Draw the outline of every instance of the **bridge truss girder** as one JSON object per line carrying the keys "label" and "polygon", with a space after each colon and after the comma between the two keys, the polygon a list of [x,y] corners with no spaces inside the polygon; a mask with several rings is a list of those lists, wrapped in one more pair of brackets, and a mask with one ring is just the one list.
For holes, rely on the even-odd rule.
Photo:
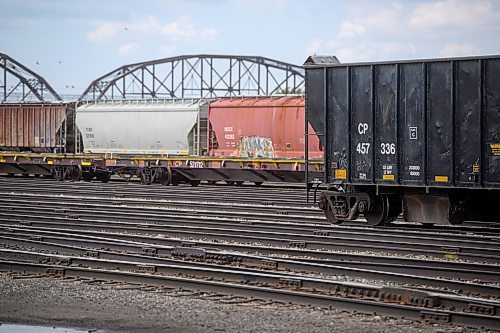
{"label": "bridge truss girder", "polygon": [[80,101],[114,100],[129,99],[147,99],[156,98],[160,99],[177,98],[205,98],[237,96],[249,96],[270,95],[278,93],[294,93],[303,92],[304,86],[304,72],[302,67],[262,57],[246,56],[211,55],[192,55],[174,57],[122,66],[93,81],[80,97]]}
{"label": "bridge truss girder", "polygon": [[44,78],[37,74],[7,55],[0,53],[0,103],[36,102],[57,101],[62,101],[61,98],[47,82]]}

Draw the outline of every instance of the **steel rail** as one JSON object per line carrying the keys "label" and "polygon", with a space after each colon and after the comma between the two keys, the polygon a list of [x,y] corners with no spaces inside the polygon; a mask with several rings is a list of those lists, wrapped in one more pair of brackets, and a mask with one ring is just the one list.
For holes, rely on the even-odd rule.
{"label": "steel rail", "polygon": [[206,209],[202,203],[188,203],[182,202],[178,204],[174,202],[164,203],[162,205],[152,206],[146,202],[127,203],[120,200],[108,200],[101,202],[95,199],[91,200],[86,197],[84,203],[81,198],[58,198],[56,202],[53,197],[48,197],[40,200],[25,195],[22,199],[21,196],[11,197],[0,194],[3,198],[0,198],[0,207],[5,210],[10,209],[24,209],[29,204],[39,210],[45,210],[49,211],[54,209],[78,212],[81,214],[93,214],[98,212],[104,214],[117,216],[132,212],[137,212],[139,209],[146,214],[152,215],[155,214],[172,214],[188,216],[200,215],[204,216],[221,217],[237,219],[248,219],[273,222],[279,220],[290,222],[305,224],[309,224],[322,225],[326,227],[330,227],[322,217],[312,216],[306,214],[300,215],[300,213],[291,214],[277,207],[261,208],[256,213],[252,207],[245,207],[241,208],[222,205],[218,206],[213,206],[219,209]]}
{"label": "steel rail", "polygon": [[[82,197],[72,196],[64,196],[64,201],[77,207],[83,207],[87,208],[98,207],[108,207],[109,210],[122,210],[131,209],[137,205],[143,210],[157,211],[163,213],[168,209],[163,207],[163,205],[176,205],[176,201],[169,201],[167,202],[159,201],[142,200],[138,202],[131,200],[120,198],[114,198],[98,199],[85,197],[84,200],[103,202],[99,204],[81,203]],[[427,235],[435,237],[438,233],[429,231],[401,230],[394,228],[373,228],[361,226],[331,226],[322,218],[308,220],[304,220],[304,216],[286,215],[283,210],[277,210],[274,216],[283,220],[290,219],[296,217],[300,219],[301,224],[306,224],[311,221],[315,224],[322,224],[333,231],[339,232],[339,230],[349,231],[350,230],[370,232],[371,234],[384,232],[393,234],[402,233],[406,234]],[[62,202],[53,202],[54,196],[46,195],[28,195],[20,193],[15,194],[11,193],[3,193],[5,205],[9,205],[9,202],[16,202],[16,200],[8,200],[7,198],[11,197],[18,198],[17,202],[21,201],[24,203],[28,200],[32,200],[38,205],[42,202],[51,201],[45,205],[62,205]],[[253,207],[265,209],[266,207],[273,211],[276,209],[289,209],[286,207],[271,207],[262,206],[242,206],[245,208],[253,208]],[[199,210],[192,209],[185,212],[200,214],[206,212],[210,215],[211,211],[205,209]],[[466,234],[457,233],[454,237],[461,237],[461,239],[467,238],[472,239],[477,237]],[[218,205],[213,202],[213,206],[226,209],[232,205]],[[251,213],[246,212],[242,215],[234,214],[239,217],[252,217]],[[489,237],[499,238],[497,233],[492,235],[483,235],[482,239]],[[202,205],[205,203],[190,202],[193,208],[197,205]],[[261,217],[265,214],[256,214],[256,217]],[[116,205],[125,206],[119,208],[115,207]],[[181,208],[174,211],[182,212]],[[444,232],[442,233],[448,233],[452,230]],[[304,228],[308,228],[307,224]]]}
{"label": "steel rail", "polygon": [[42,230],[61,229],[70,229],[74,232],[87,233],[91,229],[116,233],[116,237],[129,237],[118,233],[124,233],[166,235],[170,237],[182,238],[205,239],[216,241],[222,241],[248,243],[258,243],[275,246],[297,247],[320,250],[333,250],[378,251],[393,254],[408,254],[417,255],[440,256],[444,253],[449,253],[462,259],[498,263],[500,262],[500,250],[496,242],[483,243],[490,247],[468,246],[462,246],[458,250],[430,242],[414,242],[380,239],[360,239],[356,236],[347,237],[337,236],[308,235],[286,232],[268,232],[258,228],[254,230],[204,226],[200,227],[180,225],[133,223],[126,225],[122,222],[88,220],[80,218],[77,223],[71,218],[48,217],[49,221],[40,221],[46,216],[34,216],[27,215],[17,218],[5,217],[0,217],[0,226],[7,227],[24,222],[24,224],[32,227],[36,226]]}
{"label": "steel rail", "polygon": [[12,221],[37,222],[59,222],[63,223],[69,221],[73,224],[77,221],[102,225],[108,224],[114,226],[149,228],[176,227],[209,228],[216,230],[222,228],[227,228],[249,232],[254,231],[284,234],[291,233],[305,237],[311,236],[330,237],[348,237],[360,240],[368,239],[372,242],[378,240],[382,242],[387,240],[401,242],[431,242],[439,244],[441,249],[458,252],[466,246],[497,250],[499,244],[496,238],[491,239],[485,237],[481,238],[470,236],[457,235],[452,238],[445,234],[417,234],[401,232],[391,232],[364,230],[357,230],[353,231],[328,227],[311,223],[293,223],[286,221],[259,220],[244,218],[234,219],[204,214],[198,211],[193,214],[180,213],[156,214],[127,211],[126,207],[113,207],[102,212],[97,210],[90,211],[71,208],[72,209],[49,207],[31,206],[28,214],[25,206],[12,206],[5,203],[0,210],[0,219],[8,223]]}
{"label": "steel rail", "polygon": [[[160,257],[155,254],[142,251],[142,247],[130,244],[125,251],[119,252],[115,250],[91,249],[80,246],[58,243],[57,237],[49,237],[52,242],[21,238],[0,235],[1,243],[16,248],[23,245],[31,250],[55,251],[57,255],[64,255],[94,257],[102,259],[128,261],[136,261],[146,264],[157,264],[170,263],[178,265],[185,265],[192,261],[196,261],[196,265],[206,267],[223,267],[236,265],[240,269],[247,268],[263,270],[271,270],[275,272],[294,272],[302,274],[326,274],[332,276],[347,275],[367,279],[396,282],[408,285],[424,285],[428,287],[441,288],[448,290],[458,290],[462,293],[471,293],[492,296],[500,296],[500,287],[454,280],[450,280],[459,276],[463,279],[480,279],[484,282],[489,281],[500,282],[499,271],[494,267],[488,267],[492,270],[486,270],[478,265],[472,265],[474,270],[452,267],[441,268],[424,266],[415,266],[410,262],[402,261],[403,265],[392,265],[399,268],[399,272],[384,270],[388,266],[375,263],[365,262],[361,268],[357,267],[360,263],[356,262],[353,268],[348,262],[343,261],[323,263],[310,261],[305,259],[294,260],[229,252],[224,252],[188,247],[173,247],[165,248],[169,254]],[[430,271],[433,276],[422,276]],[[408,267],[415,273],[408,274]],[[85,244],[87,240],[81,240],[77,242]],[[104,240],[101,244],[103,248],[107,244]]]}
{"label": "steel rail", "polygon": [[[255,228],[260,225],[261,230],[280,232],[284,231],[307,232],[324,236],[333,236],[337,235],[350,236],[355,236],[360,239],[389,239],[395,241],[427,240],[458,249],[464,246],[484,245],[484,247],[498,248],[500,238],[496,235],[479,237],[472,235],[456,234],[451,239],[449,233],[442,233],[420,232],[401,230],[386,230],[359,228],[342,228],[334,227],[304,216],[275,214],[271,212],[267,214],[246,212],[241,213],[221,211],[186,209],[174,209],[167,207],[122,205],[120,201],[111,201],[106,203],[96,204],[69,201],[62,199],[56,202],[41,200],[25,197],[25,199],[0,199],[0,217],[2,212],[11,216],[17,212],[22,215],[28,203],[35,207],[30,207],[30,214],[42,213],[47,217],[61,217],[61,215],[70,214],[75,218],[82,219],[92,219],[98,217],[112,221],[134,221],[138,219],[155,224],[165,222],[177,224],[182,223],[194,226],[206,226],[211,223],[215,226],[228,225],[236,229],[240,223],[246,223]],[[227,218],[230,216],[238,220]],[[212,216],[214,220],[207,218]]]}
{"label": "steel rail", "polygon": [[[180,265],[172,263],[145,264],[138,261],[112,260],[100,258],[93,258],[74,256],[65,256],[49,254],[43,254],[35,252],[4,249],[0,249],[0,259],[8,261],[12,260],[36,263],[47,263],[72,267],[89,267],[101,269],[128,271],[144,271],[164,275],[177,276],[181,275],[199,279],[215,279],[228,282],[241,282],[249,281],[254,284],[277,287],[289,287],[322,293],[337,293],[341,290],[348,292],[350,296],[370,296],[382,293],[387,294],[380,300],[393,302],[396,296],[403,294],[409,299],[405,300],[415,306],[453,308],[457,311],[465,311],[469,303],[479,303],[483,302],[492,306],[500,306],[500,301],[440,292],[409,288],[379,286],[365,283],[341,282],[326,278],[310,277],[290,272],[267,272],[228,266],[224,267],[212,267],[194,262],[189,264]],[[500,287],[490,287],[496,297],[500,294]],[[352,287],[356,292],[349,291]],[[500,317],[500,313],[493,313],[496,315]],[[435,298],[440,298],[437,302]]]}
{"label": "steel rail", "polygon": [[[131,184],[98,184],[83,182],[49,182],[45,183],[45,181],[27,183],[17,182],[6,182],[3,185],[1,181],[2,187],[10,191],[18,191],[21,189],[26,189],[32,191],[40,191],[56,193],[70,189],[76,193],[84,192],[98,192],[102,194],[111,194],[119,189],[119,195],[135,197],[139,194],[144,194],[148,196],[155,195],[159,197],[177,197],[181,195],[185,197],[194,197],[198,198],[204,195],[209,199],[214,199],[218,197],[225,199],[234,199],[237,192],[239,201],[243,199],[251,202],[268,201],[287,202],[307,206],[312,206],[304,201],[304,192],[292,189],[271,189],[267,188],[253,187],[248,192],[248,187],[210,186],[201,186],[196,188],[195,192],[191,186],[165,186],[154,184],[147,186],[143,186]],[[51,186],[47,186],[41,187],[42,184]]]}
{"label": "steel rail", "polygon": [[[413,234],[421,236],[427,235],[434,237],[439,234],[444,234],[450,242],[449,236],[451,232],[454,238],[467,239],[478,238],[470,233],[474,231],[479,231],[478,235],[482,235],[481,239],[488,237],[499,238],[498,233],[491,233],[485,232],[486,228],[475,228],[457,229],[457,227],[445,228],[441,228],[433,227],[431,232],[427,227],[412,228],[414,225],[410,225],[387,227],[380,227],[374,228],[370,226],[365,226],[361,223],[338,226],[331,226],[323,217],[311,218],[311,221],[303,219],[305,216],[289,214],[288,206],[246,205],[242,205],[242,208],[245,213],[240,215],[234,211],[232,214],[241,218],[250,218],[253,213],[249,213],[254,209],[259,209],[263,212],[267,210],[275,214],[256,214],[260,220],[275,221],[271,218],[267,219],[264,217],[274,216],[284,221],[297,220],[300,222],[300,228],[310,228],[310,224],[319,225],[324,225],[325,229],[336,232],[348,232],[350,231],[358,233],[361,231],[368,232],[371,234],[384,232],[392,235],[401,234]],[[144,210],[151,210],[162,209],[163,214],[165,207],[177,206],[178,204],[188,205],[192,208],[186,212],[198,215],[204,212],[208,213],[204,215],[216,214],[210,209],[206,209],[206,205],[223,209],[238,209],[238,204],[233,205],[201,202],[192,201],[188,202],[167,201],[128,199],[111,197],[101,198],[94,198],[84,197],[86,203],[81,203],[83,197],[75,196],[64,196],[64,202],[74,205],[71,209],[76,209],[73,207],[83,207],[88,208],[108,205],[108,210],[124,210],[128,207],[139,207]],[[27,200],[34,201],[34,204],[39,205],[44,202],[49,205],[62,205],[62,201],[54,202],[54,196],[50,195],[17,193],[0,193],[3,197],[3,207],[11,206],[15,202],[19,202],[26,203]],[[260,221],[252,221],[255,225],[259,224],[266,225]],[[87,202],[97,202],[100,204],[92,204]],[[181,213],[181,208],[174,211]],[[204,207],[202,209],[195,208],[198,206]],[[6,198],[18,198],[16,199],[8,199]],[[121,206],[120,208],[113,206]]]}
{"label": "steel rail", "polygon": [[[189,191],[177,191],[169,190],[174,187],[167,188],[163,187],[164,192],[157,194],[156,198],[174,198],[178,200],[181,198],[187,200],[192,199],[208,201],[230,202],[259,203],[259,204],[264,203],[271,205],[278,203],[282,205],[287,204],[292,205],[297,205],[312,206],[309,204],[305,203],[303,199],[295,198],[288,198],[274,194],[260,195],[248,193],[244,195],[235,191],[223,193],[218,190],[211,193],[200,193],[199,187],[194,191],[191,187]],[[90,196],[101,196],[108,197],[115,193],[98,189],[92,191],[79,187],[70,190],[72,194],[78,194]],[[68,193],[68,189],[58,189],[50,188],[49,192],[55,195]],[[137,194],[121,191],[118,196],[125,198],[136,198]],[[33,193],[47,193],[48,189],[44,188],[36,189],[30,188],[29,191]],[[20,192],[19,186],[15,186],[10,188],[2,186],[2,191],[13,191]],[[239,196],[234,196],[237,192]],[[155,193],[151,193],[150,196]]]}
{"label": "steel rail", "polygon": [[[172,248],[198,248],[207,253],[207,251],[223,251],[228,252],[263,254],[270,256],[282,255],[303,261],[341,265],[346,267],[357,268],[389,267],[398,272],[408,272],[409,267],[417,265],[430,268],[435,272],[444,271],[448,269],[468,271],[488,271],[488,278],[499,273],[498,265],[489,265],[482,263],[469,263],[448,261],[368,255],[352,253],[342,253],[281,248],[272,248],[256,245],[248,245],[187,241],[176,239],[162,239],[162,244],[152,244],[151,237],[137,236],[125,240],[121,237],[116,239],[115,234],[103,233],[95,233],[91,235],[49,231],[30,228],[8,228],[5,233],[0,231],[0,237],[4,239],[13,237],[29,239],[27,241],[39,241],[38,245],[51,241],[64,245],[74,245],[78,244],[83,247],[94,249],[110,249],[114,251],[156,254],[160,256],[170,256]],[[198,252],[195,250],[195,257]]]}
{"label": "steel rail", "polygon": [[[289,288],[284,289],[224,282],[203,280],[183,277],[165,276],[155,274],[99,269],[13,261],[0,260],[0,270],[40,274],[47,276],[99,279],[166,287],[220,293],[239,296],[274,300],[332,308],[394,316],[395,315],[402,316],[406,318],[424,320],[442,323],[452,322],[456,324],[495,329],[500,328],[500,318],[489,313],[496,313],[497,304],[493,302],[476,302],[471,298],[467,298],[469,302],[462,312],[438,308],[426,308],[419,306],[415,306],[416,300],[409,297],[395,298],[392,303],[385,303],[379,301],[390,295],[373,292],[357,293],[361,290],[354,286],[331,291],[334,295],[321,294],[300,290],[301,285],[295,281],[284,281],[283,285]],[[422,304],[433,304],[434,299],[425,299],[427,294],[423,292],[419,295],[425,296]],[[410,303],[407,305],[397,304],[402,301]],[[454,298],[456,305],[460,298]],[[438,295],[436,302],[442,298]],[[352,298],[344,296],[352,294]]]}
{"label": "steel rail", "polygon": [[[141,199],[148,200],[152,203],[157,203],[161,205],[161,198],[166,196],[168,199],[173,197],[177,200],[183,197],[175,191],[175,196],[170,193],[165,193],[172,191],[172,186],[167,190],[161,186],[159,192],[152,191],[153,187],[147,187],[147,190],[134,191],[134,194],[126,194],[129,189],[116,187],[114,191],[108,191],[110,184],[104,185],[98,185],[102,188],[100,192],[92,194],[94,200],[115,200],[132,201]],[[397,224],[384,227],[378,227],[374,230],[397,230],[401,229],[410,230],[416,230],[426,232],[433,231],[437,231],[459,233],[469,233],[473,232],[488,235],[497,235],[500,228],[500,223],[496,229],[494,224],[481,224],[489,227],[480,226],[476,223],[471,222],[470,226],[418,225],[408,224],[399,225]],[[206,196],[193,195],[193,190],[189,188],[185,191],[180,191],[189,197],[184,197],[191,202],[204,201],[202,204],[209,205],[216,201],[224,201],[228,204],[234,203],[239,204],[234,193],[230,194],[224,194],[218,198],[217,197],[224,188],[220,187],[211,187],[211,193]],[[251,192],[260,197],[260,199],[256,201],[252,199],[252,201],[242,198],[240,202],[244,202],[258,209],[257,205],[266,206],[282,205],[280,208],[280,214],[295,210],[290,205],[283,206],[283,202],[283,200],[276,200],[283,194],[281,193],[272,195],[273,201],[269,201],[256,192],[258,188],[252,188]],[[79,193],[85,194],[85,192],[81,192],[82,187],[88,186],[87,183],[71,183],[61,187],[66,188],[70,186],[76,187],[71,190],[72,195]],[[365,227],[372,228],[362,221],[357,221],[350,223],[346,223],[341,226],[347,228]],[[302,195],[293,205],[306,209],[312,209],[311,205],[303,202],[303,191],[297,194]],[[48,191],[46,187],[42,189],[32,190],[32,194],[37,193],[54,193],[54,189],[49,189]],[[20,191],[19,187],[14,186],[9,190],[14,191]],[[317,218],[326,221],[320,213]],[[68,192],[65,191],[56,193],[63,194]],[[243,190],[240,188],[232,188],[238,190]],[[239,197],[242,195],[236,191]],[[201,188],[195,190],[199,192]],[[122,184],[115,186],[124,186]],[[5,195],[10,192],[4,192]]]}
{"label": "steel rail", "polygon": [[[292,205],[279,202],[273,202],[270,204],[264,201],[261,203],[246,203],[244,198],[240,201],[236,200],[240,194],[236,191],[226,195],[231,196],[234,202],[225,203],[213,195],[211,200],[204,200],[194,197],[194,199],[184,200],[180,197],[172,198],[165,198],[157,197],[155,193],[140,192],[128,195],[117,191],[112,191],[86,192],[82,194],[78,194],[71,189],[65,189],[59,193],[55,194],[51,189],[45,189],[45,191],[38,189],[32,192],[32,189],[23,189],[19,188],[7,189],[1,187],[2,191],[2,195],[13,197],[21,195],[28,195],[31,197],[48,198],[63,195],[65,198],[72,199],[84,197],[94,202],[99,203],[100,201],[119,200],[132,204],[139,204],[145,202],[157,205],[163,205],[167,203],[174,203],[180,206],[191,204],[204,205],[208,208],[213,207],[227,206],[229,208],[233,207],[236,209],[246,209],[253,208],[266,211],[273,209],[275,205],[278,209],[286,207],[289,212],[308,214],[319,217],[326,222],[323,211],[320,210],[311,203],[308,204],[300,201],[293,202]],[[280,196],[273,193],[272,197],[279,200]]]}

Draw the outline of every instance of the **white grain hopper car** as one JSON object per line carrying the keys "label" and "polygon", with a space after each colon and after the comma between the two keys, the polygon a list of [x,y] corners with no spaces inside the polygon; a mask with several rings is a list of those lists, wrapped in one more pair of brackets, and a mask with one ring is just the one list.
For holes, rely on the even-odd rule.
{"label": "white grain hopper car", "polygon": [[208,102],[200,100],[138,100],[134,101],[111,101],[83,104],[78,106],[76,110],[76,123],[80,131],[83,147],[79,148],[85,153],[111,153],[132,155],[136,154],[153,155],[205,155],[206,149]]}

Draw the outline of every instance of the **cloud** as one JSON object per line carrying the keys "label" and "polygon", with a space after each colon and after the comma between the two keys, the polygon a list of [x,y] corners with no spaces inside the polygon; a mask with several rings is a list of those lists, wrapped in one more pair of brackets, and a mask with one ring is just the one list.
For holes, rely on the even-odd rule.
{"label": "cloud", "polygon": [[419,2],[408,1],[391,3],[382,1],[359,0],[350,4],[350,15],[346,15],[335,30],[315,35],[306,46],[308,54],[334,54],[343,62],[372,61],[399,59],[411,59],[417,57],[425,57],[477,55],[482,52],[497,53],[499,43],[491,36],[497,36],[500,31],[500,2],[495,2],[488,0],[430,0]]}
{"label": "cloud", "polygon": [[165,45],[161,47],[160,46],[160,51],[162,55],[167,56],[173,55],[177,50],[178,49],[176,45]]}
{"label": "cloud", "polygon": [[140,45],[137,43],[126,43],[121,45],[118,47],[117,52],[120,56],[126,56],[133,53],[139,49]]}
{"label": "cloud", "polygon": [[[341,62],[354,62],[376,60],[387,60],[393,58],[392,54],[399,54],[405,57],[410,57],[416,53],[416,47],[411,41],[404,39],[401,40],[397,38],[403,29],[405,20],[403,16],[405,11],[402,5],[398,3],[390,3],[386,7],[374,6],[374,2],[368,1],[365,3],[357,5],[363,10],[355,10],[356,15],[347,20],[341,22],[334,37],[328,38],[323,38],[318,36],[310,41],[307,47],[309,54],[316,53],[336,55]],[[393,28],[398,26],[398,30]]]}
{"label": "cloud", "polygon": [[351,21],[343,21],[340,26],[340,30],[338,36],[338,38],[350,38],[362,35],[365,31],[366,30],[364,26],[362,24],[354,23]]}
{"label": "cloud", "polygon": [[187,17],[181,17],[174,21],[162,24],[155,16],[147,16],[128,21],[100,22],[95,29],[88,33],[88,40],[92,42],[100,42],[109,41],[119,36],[124,37],[130,35],[142,34],[142,38],[146,34],[153,36],[165,36],[174,41],[179,41],[190,42],[201,39],[204,40],[214,38],[217,34],[217,29],[206,27],[200,28]]}
{"label": "cloud", "polygon": [[314,39],[310,41],[309,45],[307,47],[307,55],[311,55],[316,54],[322,49],[324,43],[322,39],[320,38],[314,38]]}
{"label": "cloud", "polygon": [[354,46],[347,46],[343,45],[338,47],[335,54],[341,62],[354,62],[392,59],[394,54],[398,54],[400,58],[414,58],[416,53],[415,47],[412,43],[400,42],[368,42],[364,43],[361,43]]}
{"label": "cloud", "polygon": [[92,42],[100,42],[105,41],[111,39],[116,36],[119,31],[123,29],[123,25],[119,23],[113,22],[106,22],[101,24],[87,35],[89,40]]}
{"label": "cloud", "polygon": [[24,28],[34,28],[38,26],[39,26],[39,21],[35,19],[19,17],[20,18],[14,18],[4,19],[0,18],[0,27],[11,28],[17,28],[15,29]]}
{"label": "cloud", "polygon": [[345,63],[370,61],[379,60],[386,60],[393,59],[393,55],[396,54],[400,57],[409,59],[414,58],[417,53],[417,50],[414,44],[409,42],[380,42],[360,41],[356,43],[334,40],[328,40],[326,41],[319,38],[315,38],[310,43],[307,49],[308,51],[308,55],[315,54],[325,54],[337,56],[340,61]]}
{"label": "cloud", "polygon": [[445,57],[449,57],[468,56],[480,54],[480,51],[474,44],[470,43],[449,43],[444,46],[441,50],[441,56]]}
{"label": "cloud", "polygon": [[131,32],[150,33],[155,33],[159,32],[162,28],[162,26],[154,16],[146,16],[148,17],[139,18],[128,23],[126,27],[127,30]]}
{"label": "cloud", "polygon": [[216,29],[210,28],[199,28],[193,23],[188,20],[184,17],[180,18],[180,19],[167,24],[162,27],[160,33],[167,36],[172,38],[174,40],[181,40],[192,41],[199,38],[204,39],[209,39],[214,37],[217,33]]}
{"label": "cloud", "polygon": [[269,8],[276,7],[282,8],[286,6],[288,2],[288,0],[231,0],[231,3],[236,6],[244,10],[264,10]]}
{"label": "cloud", "polygon": [[439,28],[447,28],[489,26],[500,26],[500,13],[494,9],[490,1],[445,0],[428,3],[424,3],[417,5],[409,21],[409,26],[416,29],[422,29],[427,30]]}
{"label": "cloud", "polygon": [[[363,23],[367,30],[372,31],[381,31],[395,33],[399,32],[403,28],[404,30],[405,24],[405,11],[403,7],[400,3],[391,3],[389,6],[380,8],[380,6],[372,10],[372,9],[368,7],[365,15],[358,19],[359,21]],[[379,4],[377,1],[375,4]]]}

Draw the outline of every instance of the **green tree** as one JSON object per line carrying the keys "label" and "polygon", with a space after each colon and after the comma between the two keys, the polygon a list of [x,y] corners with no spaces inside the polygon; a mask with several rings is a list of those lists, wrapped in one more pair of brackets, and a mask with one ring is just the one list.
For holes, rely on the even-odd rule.
{"label": "green tree", "polygon": [[282,88],[278,88],[277,90],[276,88],[275,94],[284,95],[295,94],[299,95],[303,95],[304,94],[304,90],[300,88],[288,88],[284,89]]}

